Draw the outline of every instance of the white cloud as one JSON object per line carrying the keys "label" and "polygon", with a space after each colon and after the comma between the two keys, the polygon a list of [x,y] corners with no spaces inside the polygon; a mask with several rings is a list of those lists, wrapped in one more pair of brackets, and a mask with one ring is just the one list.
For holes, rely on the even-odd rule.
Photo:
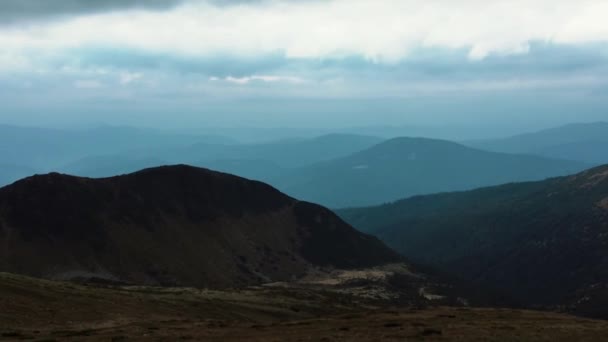
{"label": "white cloud", "polygon": [[68,21],[46,23],[35,26],[4,28],[0,33],[0,46],[11,53],[40,50],[49,51],[92,46],[124,47],[193,57],[229,54],[250,56],[280,52],[291,58],[322,58],[359,55],[374,61],[391,63],[407,57],[414,47],[467,48],[471,59],[482,59],[491,54],[511,54],[526,53],[530,40],[536,40],[567,44],[602,41],[608,41],[608,26],[604,23],[608,12],[608,2],[600,0],[334,0],[330,1],[277,1],[255,2],[233,6],[215,6],[206,2],[190,3],[166,12],[130,11],[79,17]]}
{"label": "white cloud", "polygon": [[287,76],[264,75],[251,75],[253,76],[238,77],[228,76],[224,78],[214,77],[209,78],[210,81],[218,81],[222,80],[227,82],[236,84],[243,85],[247,84],[253,81],[259,81],[268,83],[285,82],[285,83],[298,84],[304,83],[307,81],[299,77]]}

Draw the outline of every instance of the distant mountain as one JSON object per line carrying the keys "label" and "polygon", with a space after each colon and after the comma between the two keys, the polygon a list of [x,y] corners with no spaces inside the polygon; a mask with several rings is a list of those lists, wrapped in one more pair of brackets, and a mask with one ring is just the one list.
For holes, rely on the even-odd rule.
{"label": "distant mountain", "polygon": [[402,260],[399,256],[375,238],[358,232],[330,211],[317,205],[293,199],[265,184],[218,172],[186,166],[168,166],[150,169],[118,177],[98,179],[81,178],[59,174],[34,176],[0,189],[0,272],[9,272],[56,279],[95,279],[107,281],[159,285],[181,285],[220,288],[296,279],[317,267],[351,268],[372,266]]}
{"label": "distant mountain", "polygon": [[280,166],[274,162],[263,160],[231,159],[217,159],[219,160],[204,161],[196,163],[193,165],[233,174],[250,179],[266,182],[270,182],[282,176],[284,173],[289,171],[288,169]]}
{"label": "distant mountain", "polygon": [[593,123],[586,123],[572,124],[536,132],[518,135],[503,139],[472,141],[466,143],[467,145],[493,151],[513,153],[524,153],[564,159],[575,160],[591,163],[599,164],[608,163],[608,122],[597,122]]}
{"label": "distant mountain", "polygon": [[147,168],[160,166],[168,164],[160,159],[152,158],[147,158],[127,157],[119,155],[112,156],[108,156],[86,157],[70,163],[60,168],[58,171],[70,174],[89,177],[108,177],[130,173]]}
{"label": "distant mountain", "polygon": [[372,146],[383,140],[375,137],[341,134],[332,134],[309,139],[299,139],[253,144],[227,144],[199,143],[187,146],[144,149],[128,151],[117,155],[97,156],[86,157],[66,164],[58,169],[59,171],[80,176],[93,177],[106,177],[136,171],[146,167],[159,166],[165,164],[189,164],[218,170],[257,180],[268,181],[273,180],[283,172],[285,168],[305,165],[348,155],[352,153]]}
{"label": "distant mountain", "polygon": [[420,138],[396,138],[381,143],[370,148],[345,157],[300,168],[284,174],[270,183],[291,195],[335,208],[378,204],[392,201],[412,195],[471,189],[478,187],[518,181],[535,180],[577,172],[586,168],[588,164],[532,156],[498,153],[479,150],[448,141]]}
{"label": "distant mountain", "polygon": [[297,167],[345,156],[369,147],[381,142],[381,138],[367,136],[344,134],[331,134],[309,139],[284,140],[265,143],[224,145],[210,144],[196,144],[186,148],[178,148],[165,151],[153,151],[154,155],[173,163],[190,163],[213,162],[217,160],[253,160],[270,162],[282,167]]}
{"label": "distant mountain", "polygon": [[536,182],[503,185],[466,192],[419,196],[378,207],[342,210],[338,213],[356,227],[375,234],[406,256],[483,285],[500,289],[527,305],[560,306],[579,313],[604,317],[608,316],[608,166],[602,166],[575,175]]}
{"label": "distant mountain", "polygon": [[[5,164],[20,165],[39,170],[47,171],[56,170],[62,166],[80,159],[92,156],[117,154],[129,151],[129,158],[141,159],[145,156],[140,156],[138,151],[161,148],[168,148],[182,146],[189,146],[196,143],[219,144],[236,143],[226,137],[216,136],[188,135],[166,133],[152,130],[127,127],[104,126],[95,128],[74,130],[11,126],[7,125],[0,125],[0,160]],[[22,173],[21,178],[30,175]]]}
{"label": "distant mountain", "polygon": [[544,148],[535,152],[539,155],[555,158],[582,161],[595,164],[602,164],[608,162],[608,140],[604,141],[597,140],[593,141],[586,140],[547,147]]}
{"label": "distant mountain", "polygon": [[11,183],[26,176],[32,175],[36,173],[36,170],[32,168],[21,166],[6,164],[0,164],[0,187]]}

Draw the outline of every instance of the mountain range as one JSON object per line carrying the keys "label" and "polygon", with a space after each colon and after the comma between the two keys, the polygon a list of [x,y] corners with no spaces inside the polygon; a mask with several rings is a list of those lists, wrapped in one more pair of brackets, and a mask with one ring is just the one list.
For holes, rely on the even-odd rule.
{"label": "mountain range", "polygon": [[500,139],[483,140],[464,142],[468,145],[479,148],[499,152],[533,154],[553,158],[573,160],[596,164],[603,164],[608,163],[608,122],[595,122],[593,123],[576,123],[530,133],[522,134]]}
{"label": "mountain range", "polygon": [[478,187],[513,182],[543,179],[549,177],[568,174],[580,171],[588,167],[584,163],[552,159],[534,156],[489,152],[471,148],[448,141],[422,138],[395,138],[383,142],[372,147],[345,157],[319,163],[288,172],[269,182],[288,194],[334,208],[379,204],[414,195],[441,192],[472,189]]}
{"label": "mountain range", "polygon": [[[222,144],[237,143],[232,139],[220,136],[165,133],[152,130],[128,127],[112,126],[105,126],[83,129],[61,129],[0,125],[0,154],[3,164],[18,165],[42,172],[56,169],[82,158],[101,155],[113,155],[131,151],[130,158],[137,156],[137,151],[155,148],[167,148],[190,145],[197,143]],[[29,176],[23,173],[22,177]]]}
{"label": "mountain range", "polygon": [[[200,145],[134,156],[122,155],[85,158],[61,168],[62,172],[90,177],[106,177],[135,171],[142,168],[162,165],[171,162],[186,163],[230,173],[268,183],[292,196],[334,208],[379,204],[412,195],[467,189],[510,182],[541,179],[580,171],[588,167],[586,163],[533,156],[490,152],[471,148],[449,141],[421,138],[396,138],[377,143],[378,138],[350,135],[331,135],[307,140],[249,145]],[[443,175],[449,170],[449,178]]]}
{"label": "mountain range", "polygon": [[[134,172],[144,168],[170,164],[186,164],[213,169],[268,183],[292,196],[334,208],[382,204],[413,195],[464,190],[512,182],[536,180],[573,173],[595,165],[605,157],[606,124],[602,123],[576,124],[500,140],[467,142],[460,144],[448,141],[424,138],[395,138],[386,140],[377,137],[351,134],[330,134],[312,138],[299,138],[261,143],[241,143],[219,136],[174,135],[121,127],[104,127],[83,131],[41,130],[21,128],[13,132],[10,126],[0,128],[11,132],[0,140],[0,149],[4,158],[0,173],[0,186],[35,173],[54,171],[86,177],[107,177]],[[16,153],[7,138],[22,142],[25,147],[24,153]]]}
{"label": "mountain range", "polygon": [[[374,330],[373,339],[445,336],[461,340],[475,331],[475,336],[510,338],[515,334],[534,340],[550,336],[560,339],[594,339],[608,329],[594,321],[549,313],[489,308],[477,309],[470,306],[515,306],[562,311],[596,317],[608,317],[608,275],[605,254],[608,232],[608,165],[574,175],[535,182],[515,183],[463,192],[418,196],[379,207],[344,209],[339,212],[353,227],[324,207],[294,199],[263,183],[192,166],[177,165],[152,168],[125,175],[95,179],[54,173],[29,177],[0,189],[0,296],[3,308],[0,321],[12,330],[0,329],[0,338],[24,339],[37,337],[113,339],[138,336],[175,337],[175,329],[203,339],[220,336],[236,339],[261,333],[284,336],[339,336],[350,341]],[[354,226],[379,236],[386,244],[371,235],[357,231]],[[275,324],[285,320],[284,330]]]}

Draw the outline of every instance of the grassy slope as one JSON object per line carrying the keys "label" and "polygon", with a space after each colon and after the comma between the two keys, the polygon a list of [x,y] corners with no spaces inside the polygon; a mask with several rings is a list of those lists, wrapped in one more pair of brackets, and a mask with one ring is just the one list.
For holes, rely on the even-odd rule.
{"label": "grassy slope", "polygon": [[517,310],[449,308],[413,309],[403,308],[396,310],[360,306],[334,293],[278,288],[235,291],[215,291],[188,289],[130,288],[102,288],[40,280],[8,274],[0,274],[0,339],[10,340],[32,338],[43,340],[168,340],[196,340],[229,341],[338,340],[359,341],[412,339],[416,340],[517,341],[598,341],[608,333],[608,322],[583,319],[558,314]]}

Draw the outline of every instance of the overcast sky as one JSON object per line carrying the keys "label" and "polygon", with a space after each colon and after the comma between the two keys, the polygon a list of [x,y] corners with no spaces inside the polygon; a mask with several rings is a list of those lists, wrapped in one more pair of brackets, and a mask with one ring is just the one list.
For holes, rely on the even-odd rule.
{"label": "overcast sky", "polygon": [[608,1],[602,0],[339,0],[298,1],[58,0],[1,0],[0,13],[0,123],[54,124],[91,123],[168,126],[252,124],[278,126],[300,125],[327,126],[380,124],[507,124],[554,125],[574,121],[608,120]]}

